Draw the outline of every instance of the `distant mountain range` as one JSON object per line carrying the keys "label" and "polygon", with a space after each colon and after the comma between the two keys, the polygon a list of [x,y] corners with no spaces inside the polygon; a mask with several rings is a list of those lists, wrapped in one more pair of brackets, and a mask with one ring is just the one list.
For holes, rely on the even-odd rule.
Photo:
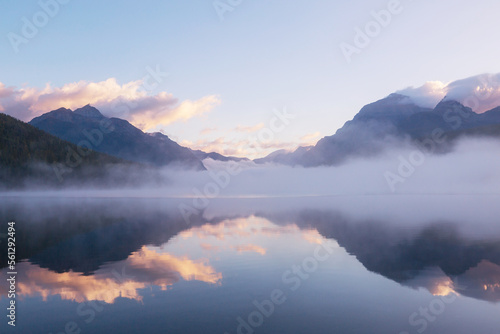
{"label": "distant mountain range", "polygon": [[[167,166],[179,166],[184,169],[205,170],[202,160],[209,159],[224,161],[250,161],[245,158],[229,157],[213,152],[209,153],[181,146],[162,133],[145,133],[125,120],[105,117],[94,107],[87,105],[74,111],[62,108],[47,113],[33,119],[27,124],[0,113],[0,184],[13,185],[22,177],[31,176],[43,179],[50,174],[52,178],[55,174],[46,170],[56,166],[67,166],[70,159],[67,152],[90,152],[83,155],[75,168],[71,167],[71,178],[103,176],[105,167],[115,164],[148,168]],[[253,160],[257,164],[270,163],[309,167],[340,164],[353,157],[370,157],[381,153],[389,147],[411,143],[424,143],[438,136],[441,140],[435,143],[437,153],[448,152],[459,137],[470,136],[500,137],[500,106],[479,115],[457,101],[445,98],[433,108],[420,107],[407,96],[400,94],[392,94],[387,97],[363,107],[356,116],[333,135],[322,138],[315,146],[301,147],[292,152],[281,150],[272,153],[266,157]]]}
{"label": "distant mountain range", "polygon": [[437,152],[447,150],[457,138],[464,136],[489,136],[500,137],[500,107],[478,114],[456,101],[445,98],[433,109],[418,106],[409,97],[399,94],[392,94],[385,98],[364,106],[354,118],[348,122],[333,135],[322,138],[315,146],[301,147],[292,152],[282,150],[276,151],[263,158],[253,160],[257,163],[276,163],[294,166],[296,165],[308,167],[327,165],[337,165],[343,163],[349,158],[359,156],[367,157],[377,155],[388,147],[400,144],[407,141],[422,142],[437,136],[444,141],[435,143]]}
{"label": "distant mountain range", "polygon": [[57,137],[78,145],[90,146],[93,150],[111,155],[129,161],[160,167],[168,165],[197,170],[205,170],[202,160],[209,158],[222,161],[234,161],[249,160],[245,158],[227,157],[214,152],[208,153],[198,150],[192,150],[178,144],[167,136],[159,132],[153,133],[146,133],[135,127],[127,121],[119,118],[108,118],[101,114],[99,110],[92,106],[88,105],[73,111],[63,108],[52,111],[35,118],[28,123]]}
{"label": "distant mountain range", "polygon": [[242,158],[230,156],[225,156],[215,152],[207,153],[203,151],[199,150],[192,150],[193,154],[201,160],[210,159],[218,161],[224,161],[222,162],[232,161],[236,162],[245,161],[250,161],[250,159],[246,158]]}

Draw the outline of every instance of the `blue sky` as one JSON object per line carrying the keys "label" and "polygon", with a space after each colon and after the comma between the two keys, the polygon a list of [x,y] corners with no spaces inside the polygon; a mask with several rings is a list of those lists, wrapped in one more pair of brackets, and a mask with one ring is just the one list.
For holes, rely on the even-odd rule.
{"label": "blue sky", "polygon": [[[286,109],[295,116],[285,130],[275,134],[273,140],[260,148],[259,156],[281,147],[288,148],[299,143],[313,143],[322,136],[333,134],[346,121],[352,118],[362,106],[408,86],[421,86],[427,81],[448,82],[486,72],[500,73],[500,49],[496,40],[500,3],[492,0],[477,1],[458,1],[400,0],[398,14],[392,14],[390,23],[370,38],[370,43],[347,62],[340,48],[342,42],[354,45],[355,28],[363,29],[374,19],[371,12],[387,9],[392,1],[285,1],[243,0],[220,18],[212,0],[171,1],[83,1],[73,0],[59,6],[58,12],[26,43],[20,44],[17,54],[9,41],[9,32],[22,36],[23,16],[33,22],[33,16],[42,10],[38,1],[6,1],[0,2],[3,17],[0,24],[0,80],[4,89],[41,91],[49,83],[52,90],[77,82],[100,83],[114,77],[119,87],[143,79],[148,73],[147,68],[159,67],[169,75],[146,95],[153,96],[166,92],[168,96],[144,103],[170,104],[169,108],[151,110],[147,116],[154,120],[155,113],[178,113],[176,117],[165,117],[154,130],[161,130],[180,142],[198,148],[217,149],[224,153],[244,154],[245,148],[235,151],[234,146],[245,142],[248,136],[254,136],[273,119],[273,109]],[[147,111],[145,106],[133,116],[113,114],[137,122]],[[4,112],[15,115],[19,112],[15,105],[3,102]],[[39,101],[33,113],[45,111]],[[51,100],[52,105],[68,87]],[[106,110],[106,101],[96,103]],[[235,3],[239,1],[220,0],[224,3]],[[130,99],[138,98],[131,92]]]}

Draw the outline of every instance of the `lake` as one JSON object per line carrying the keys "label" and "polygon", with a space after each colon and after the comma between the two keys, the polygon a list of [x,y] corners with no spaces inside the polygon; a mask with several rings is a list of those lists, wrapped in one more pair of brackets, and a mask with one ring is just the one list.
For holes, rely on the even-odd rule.
{"label": "lake", "polygon": [[8,277],[7,256],[7,223],[14,220],[16,237],[16,296],[15,327],[8,326],[9,286],[5,278],[0,282],[2,318],[1,333],[290,333],[376,333],[397,334],[420,333],[500,333],[500,197],[495,195],[415,195],[213,199],[201,208],[192,199],[156,198],[124,198],[108,196],[88,198],[32,194],[28,196],[1,196],[1,277]]}

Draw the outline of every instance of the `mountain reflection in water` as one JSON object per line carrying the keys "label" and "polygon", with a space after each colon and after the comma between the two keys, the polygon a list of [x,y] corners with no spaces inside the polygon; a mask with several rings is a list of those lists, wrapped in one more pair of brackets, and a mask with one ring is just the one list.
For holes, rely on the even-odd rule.
{"label": "mountain reflection in water", "polygon": [[[33,298],[39,298],[46,303],[54,302],[54,298],[79,303],[98,301],[108,304],[127,299],[143,305],[145,298],[152,298],[160,291],[168,291],[176,287],[186,289],[185,283],[196,283],[196,289],[206,289],[223,303],[229,292],[217,295],[222,288],[233,291],[253,288],[251,275],[268,275],[278,282],[287,263],[301,261],[309,248],[329,241],[335,243],[339,251],[335,257],[348,259],[342,252],[354,257],[364,268],[412,290],[418,291],[422,288],[436,296],[456,295],[494,303],[500,301],[500,233],[472,234],[459,223],[441,217],[434,219],[425,218],[419,223],[406,224],[400,221],[371,216],[362,217],[335,205],[270,205],[265,201],[235,208],[234,203],[218,204],[218,209],[211,213],[203,212],[191,217],[188,224],[178,209],[178,201],[172,200],[79,199],[49,200],[34,199],[30,200],[6,199],[1,215],[2,221],[15,220],[17,229],[18,259],[17,293],[19,300],[27,303]],[[3,276],[7,273],[5,255],[0,261]],[[328,275],[324,274],[317,289],[328,283]],[[7,287],[3,281],[0,286],[4,303]],[[196,301],[187,299],[185,307]],[[234,321],[232,317],[224,316],[225,321]]]}

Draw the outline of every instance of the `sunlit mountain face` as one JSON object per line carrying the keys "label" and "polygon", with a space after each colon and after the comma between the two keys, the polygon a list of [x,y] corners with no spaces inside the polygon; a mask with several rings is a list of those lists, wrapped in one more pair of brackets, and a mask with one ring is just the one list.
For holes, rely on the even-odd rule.
{"label": "sunlit mountain face", "polygon": [[[17,269],[17,301],[21,330],[27,333],[57,333],[63,331],[67,323],[74,323],[82,332],[103,333],[111,326],[120,332],[142,333],[186,332],[235,333],[253,331],[257,333],[325,333],[331,327],[340,332],[368,333],[372,327],[387,333],[416,332],[425,326],[428,333],[441,333],[451,329],[464,334],[474,326],[486,333],[497,323],[500,298],[500,230],[493,225],[499,209],[492,205],[498,199],[492,197],[476,199],[458,197],[418,201],[412,197],[397,199],[353,197],[345,198],[216,200],[205,210],[186,221],[179,210],[184,200],[160,199],[38,199],[9,199],[4,201],[0,219],[16,221],[21,252]],[[0,307],[7,306],[8,285],[1,281]],[[463,214],[465,204],[478,212],[475,221]],[[2,276],[7,276],[8,268],[2,259]],[[428,310],[430,322],[420,310]]]}

